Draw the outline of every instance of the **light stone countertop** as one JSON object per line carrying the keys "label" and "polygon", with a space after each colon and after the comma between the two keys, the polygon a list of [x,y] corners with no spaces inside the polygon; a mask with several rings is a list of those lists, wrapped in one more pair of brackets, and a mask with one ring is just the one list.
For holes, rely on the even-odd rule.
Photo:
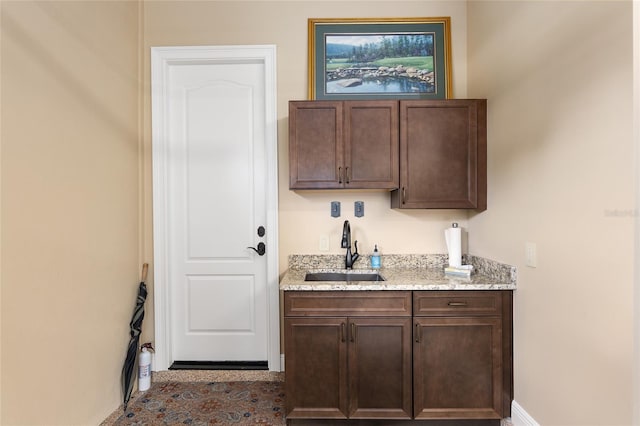
{"label": "light stone countertop", "polygon": [[516,290],[516,267],[473,256],[465,255],[462,263],[474,265],[474,273],[468,278],[444,275],[444,266],[449,263],[446,255],[434,254],[436,255],[388,255],[382,257],[382,268],[378,270],[369,268],[369,257],[365,256],[357,262],[351,273],[368,273],[379,272],[386,281],[304,281],[307,272],[350,272],[344,268],[344,257],[337,255],[295,255],[289,257],[289,268],[280,281],[280,290],[288,291],[391,290]]}

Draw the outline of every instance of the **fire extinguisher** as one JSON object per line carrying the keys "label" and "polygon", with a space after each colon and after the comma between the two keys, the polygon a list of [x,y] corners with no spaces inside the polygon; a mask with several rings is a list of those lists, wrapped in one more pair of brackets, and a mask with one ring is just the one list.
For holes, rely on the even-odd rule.
{"label": "fire extinguisher", "polygon": [[145,391],[149,389],[151,385],[151,352],[153,349],[151,343],[146,343],[142,345],[139,360],[138,391]]}

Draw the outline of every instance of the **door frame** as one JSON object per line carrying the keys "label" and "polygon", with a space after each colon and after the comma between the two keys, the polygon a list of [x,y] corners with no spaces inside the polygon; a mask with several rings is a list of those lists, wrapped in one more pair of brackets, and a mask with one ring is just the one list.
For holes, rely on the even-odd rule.
{"label": "door frame", "polygon": [[277,168],[276,45],[240,45],[235,46],[187,46],[151,47],[152,160],[153,164],[153,245],[154,249],[153,278],[155,341],[154,371],[167,370],[173,361],[171,353],[171,313],[169,301],[169,262],[168,239],[170,223],[166,214],[168,207],[167,193],[168,189],[167,174],[168,148],[168,110],[166,106],[168,101],[169,75],[171,67],[200,62],[205,63],[226,63],[256,61],[264,64],[265,102],[265,151],[267,164],[266,227],[269,237],[265,240],[267,254],[267,312],[268,318],[267,357],[269,371],[281,371],[279,309],[278,236],[278,177]]}

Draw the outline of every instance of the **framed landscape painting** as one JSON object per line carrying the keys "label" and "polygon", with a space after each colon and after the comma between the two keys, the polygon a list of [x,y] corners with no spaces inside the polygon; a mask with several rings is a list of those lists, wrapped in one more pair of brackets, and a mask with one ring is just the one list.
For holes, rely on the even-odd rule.
{"label": "framed landscape painting", "polygon": [[308,19],[309,65],[309,99],[444,99],[452,97],[451,72],[450,17],[432,18],[408,18]]}

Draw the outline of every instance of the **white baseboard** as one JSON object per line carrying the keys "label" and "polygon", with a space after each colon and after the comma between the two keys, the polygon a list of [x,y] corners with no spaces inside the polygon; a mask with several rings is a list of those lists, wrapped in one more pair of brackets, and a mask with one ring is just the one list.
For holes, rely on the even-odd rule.
{"label": "white baseboard", "polygon": [[280,367],[280,371],[284,371],[285,365],[285,356],[283,352],[280,357],[281,359]]}
{"label": "white baseboard", "polygon": [[512,401],[512,412],[511,419],[514,426],[540,426],[538,422],[537,422],[525,411],[523,407],[519,405],[516,401]]}

